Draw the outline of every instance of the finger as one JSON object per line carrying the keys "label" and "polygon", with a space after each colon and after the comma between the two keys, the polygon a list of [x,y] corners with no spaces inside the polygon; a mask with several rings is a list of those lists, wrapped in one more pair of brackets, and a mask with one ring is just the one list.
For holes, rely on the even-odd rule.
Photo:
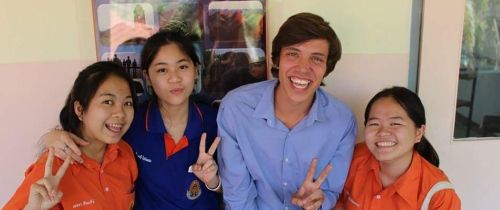
{"label": "finger", "polygon": [[209,149],[208,152],[209,155],[212,156],[214,155],[218,145],[219,145],[220,141],[220,137],[216,137]]}
{"label": "finger", "polygon": [[[316,209],[321,205],[324,199],[324,196],[322,190],[318,189],[319,190],[316,190],[309,195],[303,200],[304,202],[303,204],[304,208],[309,209],[311,208]],[[317,208],[312,208],[315,207]]]}
{"label": "finger", "polygon": [[80,163],[83,163],[83,158],[77,154],[73,152],[68,150],[67,152],[67,156],[68,154],[71,158],[71,159],[76,161]]}
{"label": "finger", "polygon": [[313,179],[317,165],[317,160],[315,157],[311,162],[311,163],[308,170],[304,183],[307,182],[313,182]]}
{"label": "finger", "polygon": [[202,173],[210,173],[216,171],[217,171],[217,166],[214,164],[212,164],[202,170]]}
{"label": "finger", "polygon": [[[85,146],[89,145],[89,142],[72,133],[70,133],[69,132],[70,136],[74,142],[75,143],[81,146]],[[72,147],[72,145],[67,145],[71,147],[70,148],[78,154],[80,155],[81,153],[78,147],[75,144],[75,147]],[[75,149],[77,150],[74,150]]]}
{"label": "finger", "polygon": [[203,133],[201,136],[201,138],[199,148],[199,154],[201,154],[205,153],[206,146],[205,148],[206,140],[206,133]]}
{"label": "finger", "polygon": [[67,157],[62,165],[58,170],[56,173],[55,177],[56,177],[60,180],[62,178],[71,162],[71,157]]}
{"label": "finger", "polygon": [[317,180],[316,179],[315,184],[317,184],[317,186],[320,186],[326,179],[328,175],[331,171],[333,168],[329,163],[322,171],[319,176]]}
{"label": "finger", "polygon": [[44,175],[44,177],[48,177],[52,175],[52,168],[54,156],[54,149],[55,148],[51,147],[49,149],[48,157],[46,161]]}
{"label": "finger", "polygon": [[42,179],[38,181],[38,185],[39,184],[43,185],[45,189],[47,192],[49,199],[52,201],[54,197],[55,192],[54,188],[50,182],[45,178],[42,178]]}
{"label": "finger", "polygon": [[55,194],[53,200],[54,203],[59,203],[61,201],[63,194],[63,192],[59,191],[56,193]]}
{"label": "finger", "polygon": [[31,190],[30,195],[33,195],[40,194],[44,200],[50,200],[50,198],[46,189],[44,186],[36,183],[35,183],[31,185]]}
{"label": "finger", "polygon": [[215,165],[215,161],[212,159],[209,160],[202,165],[202,170],[204,171],[208,168],[213,165]]}
{"label": "finger", "polygon": [[293,196],[295,197],[292,197],[291,203],[300,207],[304,206],[303,205],[303,202],[301,198],[299,197]]}

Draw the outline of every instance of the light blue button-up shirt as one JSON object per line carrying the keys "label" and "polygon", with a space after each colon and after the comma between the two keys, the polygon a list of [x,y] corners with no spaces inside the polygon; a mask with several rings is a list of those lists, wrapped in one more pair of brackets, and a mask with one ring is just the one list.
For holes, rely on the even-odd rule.
{"label": "light blue button-up shirt", "polygon": [[326,198],[321,208],[328,209],[334,206],[343,188],[351,160],[355,141],[356,127],[355,117],[350,109],[340,101],[327,93],[321,87],[316,91],[315,99],[309,112],[294,128],[289,129],[276,117],[274,109],[274,90],[277,84],[277,80],[270,80],[241,87],[227,94],[222,101],[217,118],[219,134],[222,140],[218,150],[220,173],[222,180],[224,200],[227,209],[259,209],[263,210],[292,209],[300,209],[291,203],[292,196],[300,187],[305,179],[310,164],[313,158],[318,158],[315,179],[327,164],[331,164],[333,169],[321,187]]}

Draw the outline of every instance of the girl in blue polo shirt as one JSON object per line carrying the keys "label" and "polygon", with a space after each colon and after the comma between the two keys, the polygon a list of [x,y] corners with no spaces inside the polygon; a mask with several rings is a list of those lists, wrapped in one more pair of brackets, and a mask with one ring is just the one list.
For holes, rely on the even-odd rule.
{"label": "girl in blue polo shirt", "polygon": [[[188,34],[178,27],[172,27],[152,35],[145,44],[141,56],[142,67],[149,83],[152,87],[154,94],[151,100],[139,106],[135,113],[134,119],[130,128],[123,138],[131,145],[135,153],[139,171],[135,189],[135,202],[134,209],[218,209],[219,197],[217,191],[221,191],[220,179],[217,173],[218,167],[213,157],[216,148],[218,144],[216,118],[217,110],[207,105],[195,103],[190,97],[196,80],[198,76],[198,67],[200,63],[193,46],[192,35]],[[75,144],[86,145],[85,141],[77,138],[67,132],[54,130],[45,135],[42,139],[47,146],[56,147],[56,155],[61,158],[70,155],[78,161],[80,152]],[[207,152],[205,145],[211,145]],[[71,150],[64,150],[67,146]]]}

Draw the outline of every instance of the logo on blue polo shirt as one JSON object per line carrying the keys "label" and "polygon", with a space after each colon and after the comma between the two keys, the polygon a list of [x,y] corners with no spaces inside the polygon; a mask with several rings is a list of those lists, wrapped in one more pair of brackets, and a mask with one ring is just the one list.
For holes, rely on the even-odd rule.
{"label": "logo on blue polo shirt", "polygon": [[138,158],[139,159],[146,162],[150,163],[153,161],[151,159],[143,155],[141,155],[136,152],[135,153]]}
{"label": "logo on blue polo shirt", "polygon": [[187,198],[191,200],[193,200],[199,197],[201,197],[200,196],[202,192],[201,190],[199,181],[195,179],[196,180],[193,180],[189,187],[188,191],[186,193]]}

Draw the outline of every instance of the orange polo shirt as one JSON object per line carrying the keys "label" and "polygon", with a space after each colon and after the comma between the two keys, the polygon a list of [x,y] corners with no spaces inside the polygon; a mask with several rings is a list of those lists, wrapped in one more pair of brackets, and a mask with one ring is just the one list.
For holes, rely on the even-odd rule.
{"label": "orange polo shirt", "polygon": [[[102,209],[131,209],[134,199],[134,183],[138,175],[138,171],[133,151],[129,145],[123,141],[120,141],[116,144],[112,144],[107,146],[102,164],[99,163],[83,154],[84,164],[71,164],[60,182],[59,190],[64,193],[61,202],[52,209],[76,209],[80,210],[89,209],[95,210]],[[43,177],[45,165],[48,155],[46,151],[38,160],[27,169],[24,180],[13,196],[4,207],[3,209],[21,209],[27,204],[31,185]],[[54,157],[53,168],[53,175],[59,168],[63,164],[63,160]]]}
{"label": "orange polo shirt", "polygon": [[[357,143],[355,149],[348,177],[343,190],[336,207],[348,210],[407,210],[420,209],[427,193],[434,184],[440,181],[449,181],[445,173],[427,161],[416,152],[414,152],[411,164],[407,171],[397,180],[390,186],[383,188],[379,176],[380,164],[370,152],[364,143]],[[460,200],[454,190],[450,189],[445,189],[435,193],[429,204],[429,209],[436,210],[456,210],[461,208]]]}

